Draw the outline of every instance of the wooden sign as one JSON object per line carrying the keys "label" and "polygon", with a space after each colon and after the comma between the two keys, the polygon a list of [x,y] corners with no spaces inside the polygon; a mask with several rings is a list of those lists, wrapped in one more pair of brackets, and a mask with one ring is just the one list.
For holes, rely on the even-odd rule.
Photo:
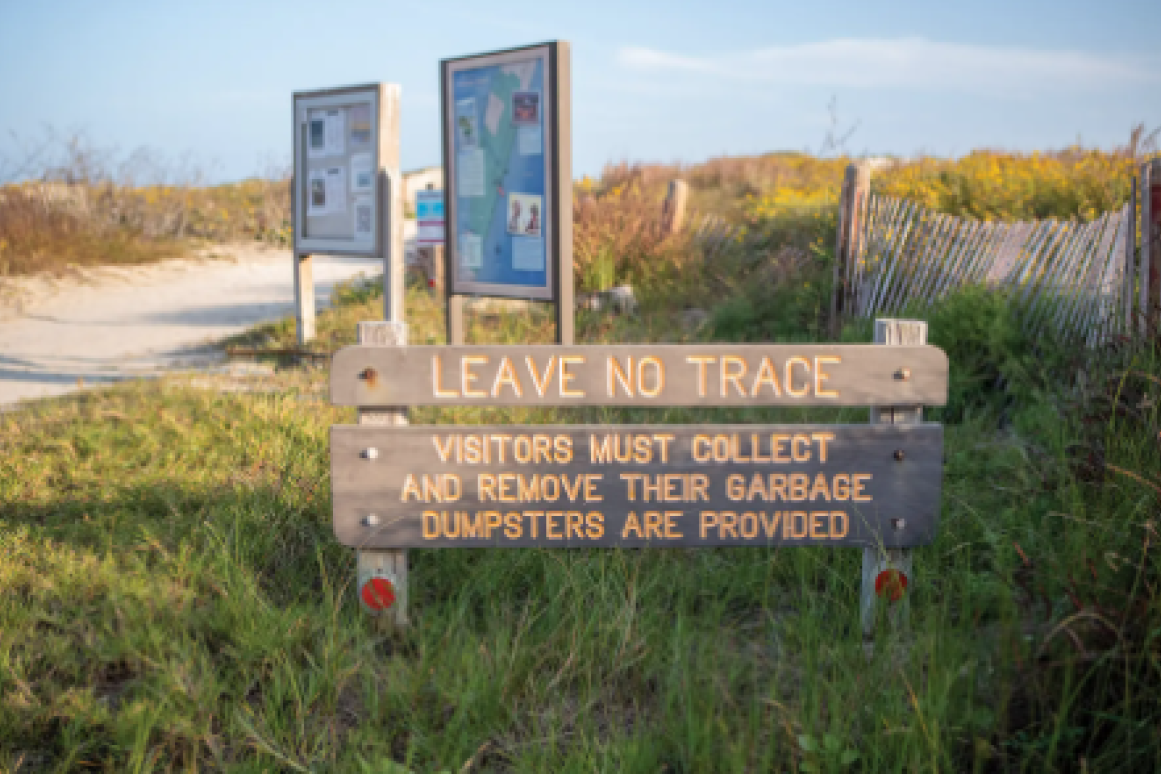
{"label": "wooden sign", "polygon": [[948,362],[943,350],[933,346],[801,345],[587,345],[348,347],[334,353],[331,374],[331,399],[337,405],[374,406],[429,405],[530,405],[735,406],[790,405],[804,406],[943,405],[947,400]]}
{"label": "wooden sign", "polygon": [[930,543],[935,537],[940,503],[943,431],[941,425],[791,425],[475,426],[332,426],[331,451],[335,534],[342,544],[362,548],[475,547],[604,547],[752,545],[854,545],[896,548]]}

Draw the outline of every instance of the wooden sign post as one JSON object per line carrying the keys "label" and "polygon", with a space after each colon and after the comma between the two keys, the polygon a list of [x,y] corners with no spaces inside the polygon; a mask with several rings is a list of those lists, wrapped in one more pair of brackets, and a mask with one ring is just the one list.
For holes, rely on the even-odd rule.
{"label": "wooden sign post", "polygon": [[[360,549],[360,597],[366,603],[374,578],[386,578],[402,606],[407,547],[594,547],[804,545],[856,546],[864,548],[863,624],[872,616],[875,590],[892,598],[899,572],[910,577],[909,548],[933,542],[937,531],[942,477],[943,427],[921,422],[921,406],[946,403],[948,363],[941,349],[923,345],[923,324],[880,320],[877,341],[895,346],[829,345],[354,346],[335,353],[331,374],[332,402],[360,407],[360,425],[332,427],[331,448],[334,529],[339,542]],[[871,425],[404,426],[405,420],[366,422],[369,410],[404,405],[874,406]],[[361,559],[387,550],[395,552],[390,562]],[[406,621],[406,612],[395,606],[396,621]]]}

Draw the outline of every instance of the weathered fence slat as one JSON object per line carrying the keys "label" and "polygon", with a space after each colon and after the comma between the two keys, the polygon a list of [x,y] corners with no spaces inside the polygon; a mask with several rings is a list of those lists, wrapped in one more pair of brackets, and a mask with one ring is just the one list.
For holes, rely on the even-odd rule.
{"label": "weathered fence slat", "polygon": [[878,267],[872,292],[869,297],[865,316],[870,316],[876,314],[879,308],[880,298],[884,291],[884,287],[890,283],[898,257],[905,248],[912,226],[911,214],[918,206],[904,200],[898,217],[894,221],[892,225],[895,237],[883,255],[882,262]]}
{"label": "weathered fence slat", "polygon": [[1024,325],[1027,330],[1036,316],[1044,314],[1051,297],[1056,279],[1060,272],[1067,269],[1067,252],[1076,232],[1076,226],[1071,221],[1059,224],[1048,247],[1038,277],[1030,281],[1021,298],[1021,303],[1025,316]]}
{"label": "weathered fence slat", "polygon": [[875,247],[872,252],[859,261],[861,269],[857,315],[864,318],[870,314],[870,307],[873,300],[876,280],[882,277],[882,265],[883,258],[892,247],[897,237],[897,219],[903,208],[903,202],[898,199],[887,199],[876,220],[878,234],[875,240]]}
{"label": "weathered fence slat", "polygon": [[1089,316],[1089,312],[1094,301],[1095,291],[1119,223],[1119,218],[1113,213],[1105,213],[1101,220],[1100,234],[1089,257],[1081,283],[1076,288],[1072,310],[1066,322],[1066,326],[1075,335],[1083,335],[1087,332],[1083,327]]}
{"label": "weathered fence slat", "polygon": [[881,310],[895,310],[899,305],[899,300],[904,297],[906,288],[913,279],[916,267],[933,233],[938,227],[942,217],[935,213],[921,209],[917,214],[919,229],[915,232],[915,236],[902,255],[902,260],[896,267],[895,281],[892,285],[881,306]]}
{"label": "weathered fence slat", "polygon": [[1018,288],[1017,303],[1027,313],[1031,308],[1039,290],[1043,287],[1058,250],[1068,231],[1067,224],[1058,223],[1055,219],[1050,219],[1040,244],[1035,247],[1026,265],[1026,270],[1017,279]]}
{"label": "weathered fence slat", "polygon": [[[1061,287],[1060,301],[1050,323],[1061,335],[1068,336],[1067,324],[1076,305],[1079,293],[1077,280],[1083,281],[1088,272],[1089,265],[1096,250],[1106,217],[1102,216],[1099,220],[1090,224],[1085,229],[1083,239],[1079,241],[1077,250],[1074,255],[1073,271],[1068,275],[1072,282]],[[1039,333],[1045,332],[1049,325],[1041,324],[1038,328]]]}
{"label": "weathered fence slat", "polygon": [[1054,334],[1082,338],[1090,345],[1106,340],[1112,332],[1130,331],[1134,320],[1149,305],[1153,251],[1146,250],[1139,267],[1135,258],[1136,234],[1136,199],[1090,223],[1048,219],[1010,223],[981,221],[939,213],[902,198],[870,194],[861,217],[861,230],[845,237],[857,250],[848,258],[837,293],[846,293],[841,306],[849,314],[864,318],[880,314],[894,314],[907,307],[928,308],[957,289],[977,283],[1006,290],[1019,309],[1025,330],[1034,335]]}
{"label": "weathered fence slat", "polygon": [[950,216],[945,216],[943,225],[942,233],[932,244],[932,249],[923,258],[920,275],[917,280],[911,299],[920,304],[925,303],[933,283],[937,281],[940,272],[946,268],[947,257],[957,238],[961,221],[957,218]]}

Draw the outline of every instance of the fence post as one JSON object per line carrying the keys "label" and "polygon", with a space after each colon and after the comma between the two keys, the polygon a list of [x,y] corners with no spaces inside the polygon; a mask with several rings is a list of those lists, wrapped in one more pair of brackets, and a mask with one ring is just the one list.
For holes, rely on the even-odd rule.
{"label": "fence post", "polygon": [[[887,549],[880,546],[863,548],[860,602],[860,613],[864,644],[873,640],[877,597],[885,597],[890,605],[889,617],[892,628],[901,631],[908,626],[910,609],[909,598],[913,590],[912,549]],[[888,346],[921,345],[927,343],[927,323],[922,321],[887,319],[875,319],[874,343]],[[870,409],[870,424],[913,424],[922,422],[923,406],[877,406]],[[892,521],[896,529],[907,529],[901,519]]]}
{"label": "fence post", "polygon": [[854,290],[851,286],[851,277],[855,262],[861,255],[865,216],[869,196],[870,182],[870,165],[864,162],[848,165],[845,172],[840,196],[830,315],[829,333],[832,340],[837,339],[841,333],[842,319],[848,313]]}
{"label": "fence post", "polygon": [[1137,179],[1133,176],[1130,180],[1130,196],[1124,213],[1127,220],[1123,262],[1124,268],[1122,277],[1123,287],[1122,299],[1124,323],[1123,332],[1125,336],[1131,338],[1133,334],[1134,304],[1133,294],[1134,290],[1135,264],[1135,257],[1137,237]]}
{"label": "fence post", "polygon": [[1141,166],[1141,193],[1142,197],[1141,222],[1140,303],[1141,312],[1147,333],[1154,335],[1161,333],[1161,159],[1155,159]]}
{"label": "fence post", "polygon": [[[357,550],[357,593],[364,609],[375,615],[386,614],[386,620],[396,628],[408,627],[408,558],[406,549]],[[408,333],[406,324],[402,322],[376,322],[358,323],[358,343],[367,346],[406,346]],[[359,409],[358,425],[408,425],[407,409],[402,407],[376,407]],[[373,373],[362,378],[374,379]],[[371,584],[376,579],[380,584]],[[389,584],[383,587],[382,580]]]}
{"label": "fence post", "polygon": [[663,205],[662,213],[663,235],[668,236],[679,232],[683,226],[688,198],[688,184],[679,179],[673,179],[669,184],[666,198]]}

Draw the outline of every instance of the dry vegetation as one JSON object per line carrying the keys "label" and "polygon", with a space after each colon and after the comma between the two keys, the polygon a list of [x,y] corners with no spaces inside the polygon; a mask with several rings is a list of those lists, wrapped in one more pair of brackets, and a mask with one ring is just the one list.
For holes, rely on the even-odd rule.
{"label": "dry vegetation", "polygon": [[[169,163],[141,150],[119,164],[112,163],[112,154],[95,149],[80,137],[58,144],[52,137],[41,161],[32,179],[0,186],[0,276],[59,270],[68,265],[97,265],[143,263],[181,256],[196,242],[222,242],[257,239],[276,244],[288,244],[290,232],[289,173],[273,170],[265,177],[217,186],[204,186],[202,174],[185,163]],[[0,163],[0,180],[4,179],[4,166]]]}

